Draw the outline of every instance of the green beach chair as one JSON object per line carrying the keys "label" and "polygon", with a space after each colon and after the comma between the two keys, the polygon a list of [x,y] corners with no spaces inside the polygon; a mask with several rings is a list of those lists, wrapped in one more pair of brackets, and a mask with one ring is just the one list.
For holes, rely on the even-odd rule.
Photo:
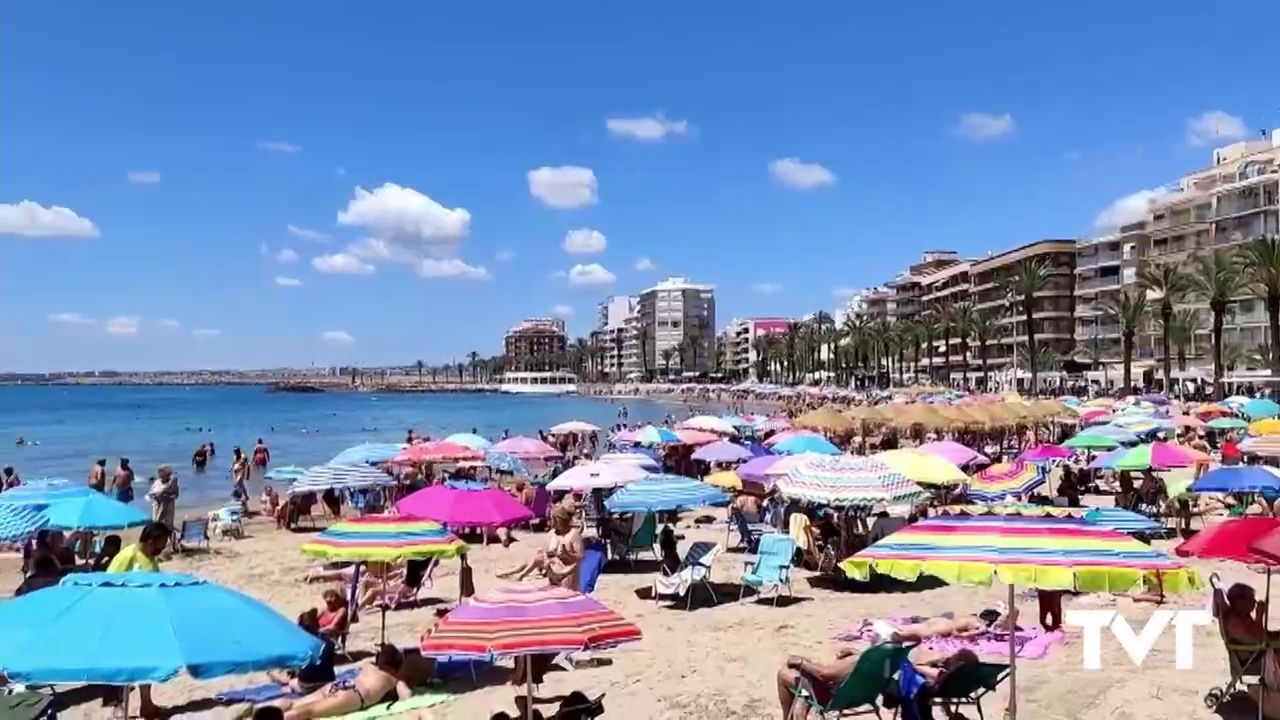
{"label": "green beach chair", "polygon": [[830,701],[825,705],[820,704],[807,692],[793,690],[798,701],[807,703],[822,718],[832,718],[871,715],[881,718],[879,699],[914,646],[904,646],[896,644],[873,645],[862,652],[850,674],[834,689]]}
{"label": "green beach chair", "polygon": [[929,704],[943,707],[947,713],[958,713],[958,706],[971,706],[976,708],[980,720],[984,718],[981,702],[984,697],[994,691],[1009,675],[1010,669],[1008,665],[992,663],[968,663],[961,665],[944,678],[941,685],[929,693]]}

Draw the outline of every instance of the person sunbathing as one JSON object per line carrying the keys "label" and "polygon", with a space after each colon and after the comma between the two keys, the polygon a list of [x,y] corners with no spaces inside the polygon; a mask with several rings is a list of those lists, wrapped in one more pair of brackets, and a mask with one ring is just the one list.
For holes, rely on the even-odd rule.
{"label": "person sunbathing", "polygon": [[311,720],[315,718],[335,717],[359,711],[392,699],[408,699],[413,694],[408,685],[397,678],[403,663],[403,655],[394,645],[380,645],[372,662],[363,666],[354,679],[330,683],[319,690],[291,704],[282,705],[285,720]]}
{"label": "person sunbathing", "polygon": [[319,613],[317,620],[318,624],[317,635],[329,639],[337,638],[348,632],[350,618],[347,598],[336,589],[331,588],[323,591],[322,598],[326,609]]}
{"label": "person sunbathing", "polygon": [[946,638],[950,637],[971,638],[978,637],[990,632],[1010,632],[1016,629],[1017,610],[1004,614],[1002,604],[1000,609],[989,609],[976,616],[961,616],[957,617],[937,616],[923,619],[896,627],[882,620],[873,621],[869,625],[881,642],[919,642],[934,638]]}
{"label": "person sunbathing", "polygon": [[[859,658],[858,651],[846,648],[839,651],[834,662],[823,664],[798,656],[789,657],[785,666],[776,673],[777,689],[783,720],[808,720],[811,706],[805,702],[796,702],[796,692],[802,691],[814,699],[818,704],[825,706],[829,703],[836,688],[846,679],[856,666]],[[946,674],[963,664],[977,661],[977,657],[971,650],[961,650],[953,654],[944,654],[923,651],[910,660],[932,685],[939,683]]]}
{"label": "person sunbathing", "polygon": [[581,533],[575,525],[573,513],[563,507],[557,507],[552,513],[552,528],[547,537],[546,545],[528,562],[514,569],[498,574],[497,578],[521,581],[534,572],[543,573],[552,584],[576,589],[578,568],[585,550]]}

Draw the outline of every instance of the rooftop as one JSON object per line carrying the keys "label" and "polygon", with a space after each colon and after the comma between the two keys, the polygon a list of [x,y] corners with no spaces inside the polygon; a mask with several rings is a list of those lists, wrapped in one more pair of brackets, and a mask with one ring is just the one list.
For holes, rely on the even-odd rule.
{"label": "rooftop", "polygon": [[659,282],[654,286],[644,291],[645,293],[663,290],[684,290],[713,291],[715,286],[707,284],[696,284],[683,277],[673,276],[665,279]]}

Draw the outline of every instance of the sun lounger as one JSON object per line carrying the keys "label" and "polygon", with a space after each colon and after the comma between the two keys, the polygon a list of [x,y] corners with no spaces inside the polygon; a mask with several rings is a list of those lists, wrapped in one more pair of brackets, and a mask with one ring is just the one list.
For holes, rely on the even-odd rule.
{"label": "sun lounger", "polygon": [[[301,697],[301,694],[295,692],[285,686],[272,682],[225,691],[214,696],[215,701],[225,704],[253,703],[260,704],[282,699]],[[335,674],[338,681],[354,679],[359,672],[359,667],[351,667],[338,670]]]}
{"label": "sun lounger", "polygon": [[44,720],[58,717],[57,709],[54,703],[54,697],[48,694],[26,691],[0,696],[0,718],[7,720]]}
{"label": "sun lounger", "polygon": [[826,705],[819,704],[808,692],[794,690],[797,702],[805,702],[822,718],[829,718],[868,715],[881,717],[879,701],[882,694],[889,686],[900,665],[907,657],[913,646],[905,646],[894,644],[883,644],[869,647],[862,652],[850,674],[833,690],[831,698]]}
{"label": "sun lounger", "polygon": [[944,678],[941,685],[937,688],[925,691],[924,696],[929,704],[940,706],[950,715],[959,713],[958,706],[971,706],[976,709],[980,720],[984,718],[981,702],[984,697],[994,691],[1009,675],[1010,669],[1008,665],[992,663],[970,663],[961,665]]}
{"label": "sun lounger", "polygon": [[782,589],[786,589],[788,595],[794,597],[790,580],[790,569],[795,550],[795,544],[790,536],[779,533],[769,533],[761,536],[759,540],[758,558],[741,576],[740,602],[747,586],[761,592],[772,587],[776,606]]}
{"label": "sun lounger", "polygon": [[686,609],[691,609],[694,586],[700,583],[706,587],[711,594],[713,602],[719,602],[710,583],[712,564],[720,549],[719,544],[712,542],[694,542],[689,547],[677,571],[669,574],[664,570],[653,580],[653,595],[656,603],[662,595],[673,595],[687,598]]}
{"label": "sun lounger", "polygon": [[178,547],[179,552],[196,548],[203,544],[205,549],[209,549],[209,521],[208,517],[192,519],[183,519],[179,530]]}

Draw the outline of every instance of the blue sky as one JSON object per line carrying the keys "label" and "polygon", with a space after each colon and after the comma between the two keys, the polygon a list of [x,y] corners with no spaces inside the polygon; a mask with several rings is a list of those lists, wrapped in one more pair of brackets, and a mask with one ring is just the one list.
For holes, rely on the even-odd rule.
{"label": "blue sky", "polygon": [[1208,164],[1210,145],[1280,124],[1269,83],[1272,50],[1247,31],[1280,22],[1280,6],[1253,4],[1244,19],[1202,2],[952,3],[530,3],[314,2],[6,2],[0,20],[0,367],[7,370],[230,367],[446,361],[470,351],[496,355],[503,330],[523,317],[564,312],[575,335],[590,330],[598,300],[611,292],[634,292],[671,273],[716,285],[720,317],[799,314],[836,307],[841,290],[881,282],[928,248],[979,254],[1043,238],[1093,234],[1098,216],[1119,199]]}

